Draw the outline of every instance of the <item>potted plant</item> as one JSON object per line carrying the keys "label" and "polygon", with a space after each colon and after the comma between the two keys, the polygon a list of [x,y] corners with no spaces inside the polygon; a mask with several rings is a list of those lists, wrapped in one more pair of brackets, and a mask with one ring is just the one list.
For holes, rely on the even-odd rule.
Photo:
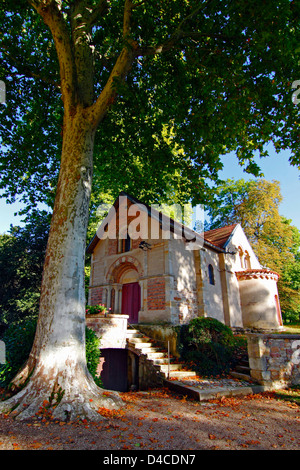
{"label": "potted plant", "polygon": [[107,315],[109,309],[107,309],[105,305],[101,304],[97,304],[99,305],[92,305],[94,306],[87,305],[86,308],[86,314],[89,315],[94,315],[101,314],[105,316]]}

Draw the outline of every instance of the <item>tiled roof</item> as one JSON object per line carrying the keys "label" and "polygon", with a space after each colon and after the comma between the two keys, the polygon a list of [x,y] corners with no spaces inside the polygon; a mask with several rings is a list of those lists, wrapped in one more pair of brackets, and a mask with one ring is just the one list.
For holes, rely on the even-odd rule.
{"label": "tiled roof", "polygon": [[219,248],[223,248],[226,242],[233,231],[237,224],[234,224],[223,227],[204,232],[204,239],[209,242],[219,247]]}

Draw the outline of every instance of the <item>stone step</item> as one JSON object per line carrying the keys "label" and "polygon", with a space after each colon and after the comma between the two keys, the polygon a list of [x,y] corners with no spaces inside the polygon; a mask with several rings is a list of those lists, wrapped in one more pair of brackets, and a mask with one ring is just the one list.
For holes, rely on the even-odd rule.
{"label": "stone step", "polygon": [[149,344],[153,346],[154,345],[153,342],[152,342],[146,338],[131,338],[130,341],[131,343],[139,345],[137,344]]}
{"label": "stone step", "polygon": [[127,338],[130,339],[140,337],[142,337],[141,333],[137,330],[127,330],[126,335]]}
{"label": "stone step", "polygon": [[247,374],[234,371],[231,371],[230,374],[233,377],[237,379],[249,382],[253,382],[253,380],[250,375],[251,374]]}
{"label": "stone step", "polygon": [[249,367],[249,360],[243,360],[239,361],[238,365],[245,366]]}
{"label": "stone step", "polygon": [[148,351],[147,355],[150,360],[164,359],[166,358],[165,353],[161,352],[157,350],[155,351]]}
{"label": "stone step", "polygon": [[145,354],[150,357],[149,355],[156,354],[158,353],[162,355],[158,357],[165,357],[165,353],[156,348],[155,348],[151,345],[146,345],[142,346],[142,347],[135,345],[135,349],[137,349],[143,354]]}
{"label": "stone step", "polygon": [[[197,375],[196,372],[187,370],[170,370],[170,374],[169,377],[174,378],[181,378],[194,377]],[[168,373],[169,372],[165,371],[160,372],[166,377],[167,377]]]}
{"label": "stone step", "polygon": [[[161,365],[163,366],[167,364],[168,364],[168,358],[165,356],[161,357],[160,357],[156,359],[151,359],[154,365],[157,366]],[[173,360],[172,356],[171,358],[170,356],[170,362],[174,361]]]}
{"label": "stone step", "polygon": [[141,331],[135,328],[127,328],[127,333],[130,334],[142,334]]}
{"label": "stone step", "polygon": [[246,366],[242,365],[237,365],[234,369],[234,371],[244,373],[249,373],[250,375],[250,367],[245,365]]}
{"label": "stone step", "polygon": [[163,363],[165,364],[155,364],[155,367],[159,368],[161,371],[166,372],[170,369],[170,371],[180,371],[182,369],[183,365],[181,364],[169,364]]}
{"label": "stone step", "polygon": [[[127,329],[127,337],[128,341],[133,347],[141,352],[141,353],[146,355],[148,360],[151,361],[154,366],[164,378],[179,378],[192,377],[196,376],[196,372],[193,371],[183,370],[183,363],[172,363],[168,364],[168,358],[166,349],[161,349],[159,346],[155,345],[155,341],[152,340],[135,329]],[[169,359],[172,361],[172,358]]]}

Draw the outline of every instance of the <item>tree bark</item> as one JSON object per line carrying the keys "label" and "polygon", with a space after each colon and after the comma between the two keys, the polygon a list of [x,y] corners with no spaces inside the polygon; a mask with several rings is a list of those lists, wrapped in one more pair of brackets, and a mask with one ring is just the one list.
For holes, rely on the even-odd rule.
{"label": "tree bark", "polygon": [[105,393],[97,387],[87,369],[85,354],[85,310],[84,267],[87,229],[92,179],[94,136],[97,128],[115,98],[115,80],[124,80],[137,54],[130,38],[130,17],[133,6],[131,0],[125,2],[123,32],[125,43],[106,83],[97,99],[93,97],[94,61],[91,37],[93,20],[104,12],[106,1],[101,1],[91,14],[84,0],[75,2],[70,10],[70,25],[66,22],[58,2],[51,0],[27,0],[37,12],[51,31],[56,48],[60,71],[62,100],[64,105],[63,145],[60,172],[43,273],[39,315],[35,340],[28,361],[12,382],[15,389],[23,387],[19,393],[0,405],[0,412],[12,412],[19,420],[32,417],[47,405],[47,412],[62,420],[86,417],[94,420],[103,419],[97,412],[98,407],[114,408],[122,406],[123,402],[116,392]]}
{"label": "tree bark", "polygon": [[62,420],[75,419],[79,416],[94,420],[102,419],[96,410],[101,406],[108,408],[120,407],[123,403],[117,392],[111,392],[107,395],[103,395],[103,390],[97,387],[87,369],[85,354],[85,311],[84,266],[89,203],[91,193],[94,131],[86,117],[83,109],[78,106],[73,115],[65,119],[62,155],[60,172],[45,261],[42,284],[39,316],[34,344],[27,364],[13,380],[14,387],[24,386],[30,376],[28,384],[16,395],[0,405],[0,412],[10,412],[13,408],[13,414],[19,419],[25,419],[33,416],[46,407],[53,416]]}

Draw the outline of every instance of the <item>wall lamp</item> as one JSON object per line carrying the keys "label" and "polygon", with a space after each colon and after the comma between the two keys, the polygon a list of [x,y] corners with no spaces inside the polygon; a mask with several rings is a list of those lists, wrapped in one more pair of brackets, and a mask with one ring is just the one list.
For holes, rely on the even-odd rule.
{"label": "wall lamp", "polygon": [[151,245],[148,243],[144,241],[141,241],[139,245],[139,248],[143,250],[144,251],[151,250]]}

